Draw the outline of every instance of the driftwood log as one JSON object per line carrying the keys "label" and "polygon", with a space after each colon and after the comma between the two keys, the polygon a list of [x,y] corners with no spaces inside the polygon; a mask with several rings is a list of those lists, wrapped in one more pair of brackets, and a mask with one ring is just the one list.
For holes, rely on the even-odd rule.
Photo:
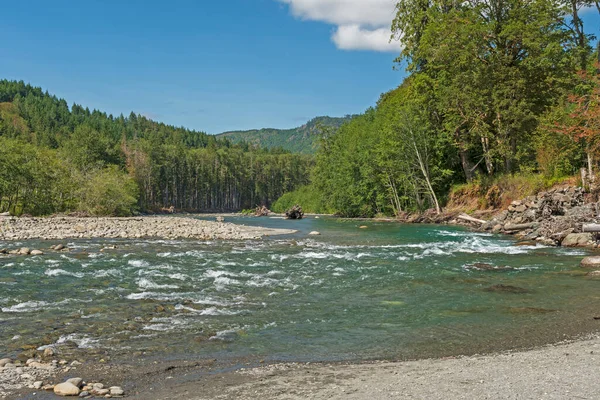
{"label": "driftwood log", "polygon": [[510,223],[505,225],[504,228],[505,231],[520,231],[530,229],[534,229],[538,227],[540,223],[531,222],[533,223],[514,224],[510,224]]}
{"label": "driftwood log", "polygon": [[600,232],[600,224],[596,224],[590,223],[588,224],[583,224],[582,231],[585,232]]}
{"label": "driftwood log", "polygon": [[304,215],[302,208],[298,205],[294,205],[291,209],[287,210],[285,214],[287,219],[302,219]]}
{"label": "driftwood log", "polygon": [[257,206],[255,210],[255,214],[254,215],[258,217],[267,216],[272,212],[264,205],[262,206]]}
{"label": "driftwood log", "polygon": [[465,214],[461,214],[456,218],[470,222],[481,224],[487,223],[486,222],[486,221],[475,218]]}

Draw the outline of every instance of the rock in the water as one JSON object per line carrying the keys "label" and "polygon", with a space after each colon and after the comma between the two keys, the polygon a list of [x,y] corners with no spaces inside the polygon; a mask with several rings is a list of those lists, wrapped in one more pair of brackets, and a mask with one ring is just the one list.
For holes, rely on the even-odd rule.
{"label": "rock in the water", "polygon": [[82,386],[83,380],[83,379],[79,377],[74,377],[76,378],[71,378],[66,381],[67,382],[71,383],[79,388]]}
{"label": "rock in the water", "polygon": [[54,393],[60,396],[78,396],[80,392],[79,388],[73,384],[69,382],[63,382],[65,383],[61,383],[54,386]]}
{"label": "rock in the water", "polygon": [[485,289],[485,291],[492,292],[504,293],[523,294],[528,293],[530,292],[526,289],[514,286],[501,284],[497,284],[499,285],[494,285]]}
{"label": "rock in the water", "polygon": [[45,254],[41,251],[36,249],[37,250],[32,250],[30,253],[30,255],[34,255],[33,256],[37,255],[41,255]]}
{"label": "rock in the water", "polygon": [[19,248],[18,254],[21,255],[28,255],[30,253],[30,249],[25,247],[20,249]]}
{"label": "rock in the water", "polygon": [[316,231],[313,231],[308,234],[310,235],[314,235],[312,236],[321,235],[320,232]]}
{"label": "rock in the water", "polygon": [[585,275],[591,278],[600,278],[600,270],[594,270],[596,271],[591,271]]}
{"label": "rock in the water", "polygon": [[43,356],[46,357],[53,357],[55,354],[54,350],[51,348],[49,347],[45,349],[44,350]]}
{"label": "rock in the water", "polygon": [[591,233],[571,233],[564,238],[561,244],[564,247],[583,247],[588,245],[593,242],[593,237]]}
{"label": "rock in the water", "polygon": [[82,391],[79,395],[79,397],[86,397],[90,396],[90,393],[87,391]]}
{"label": "rock in the water", "polygon": [[600,269],[600,256],[591,256],[583,259],[580,263],[581,267],[588,268],[596,268]]}
{"label": "rock in the water", "polygon": [[369,227],[364,225],[362,226],[360,226],[359,229],[366,229]]}
{"label": "rock in the water", "polygon": [[59,251],[65,249],[65,246],[63,244],[59,244],[55,246],[54,245],[54,250]]}

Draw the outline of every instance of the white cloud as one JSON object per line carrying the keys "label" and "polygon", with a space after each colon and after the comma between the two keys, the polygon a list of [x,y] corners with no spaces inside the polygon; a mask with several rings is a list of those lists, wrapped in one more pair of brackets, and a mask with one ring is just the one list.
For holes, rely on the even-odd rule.
{"label": "white cloud", "polygon": [[399,53],[401,49],[399,43],[395,41],[390,42],[390,33],[389,29],[383,28],[372,30],[362,28],[358,25],[344,25],[338,27],[332,37],[333,41],[339,49],[348,50],[370,50],[384,52],[394,52]]}
{"label": "white cloud", "polygon": [[338,48],[345,50],[368,50],[384,52],[400,52],[400,46],[398,42],[389,43],[391,34],[390,27],[395,14],[395,8],[396,0],[277,0],[284,3],[288,4],[293,15],[300,19],[325,22],[337,26],[332,36],[332,40]]}

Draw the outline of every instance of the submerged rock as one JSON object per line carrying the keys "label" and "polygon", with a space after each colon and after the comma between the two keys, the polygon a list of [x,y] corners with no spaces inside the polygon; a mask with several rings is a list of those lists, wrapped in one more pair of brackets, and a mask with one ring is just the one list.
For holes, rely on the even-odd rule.
{"label": "submerged rock", "polygon": [[530,291],[526,289],[523,288],[510,285],[498,284],[499,285],[494,285],[483,290],[489,292],[502,293],[523,294],[530,293]]}
{"label": "submerged rock", "polygon": [[496,266],[491,264],[485,263],[473,263],[475,264],[467,265],[466,267],[467,269],[471,269],[483,271],[507,271],[514,270],[514,268],[507,266]]}
{"label": "submerged rock", "polygon": [[316,235],[321,235],[321,233],[317,231],[313,231],[309,233],[309,235],[318,236]]}
{"label": "submerged rock", "polygon": [[600,269],[600,256],[591,256],[583,259],[580,263],[581,267],[588,268],[596,268]]}

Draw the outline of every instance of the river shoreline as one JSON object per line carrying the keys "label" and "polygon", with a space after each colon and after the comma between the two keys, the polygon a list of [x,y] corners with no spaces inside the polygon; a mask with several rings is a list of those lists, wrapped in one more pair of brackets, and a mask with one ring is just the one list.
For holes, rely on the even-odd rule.
{"label": "river shoreline", "polygon": [[216,222],[197,219],[192,216],[145,216],[141,217],[119,218],[115,217],[88,217],[84,218],[70,217],[24,218],[6,217],[0,217],[0,240],[13,241],[34,239],[51,240],[103,238],[118,239],[137,239],[144,238],[214,240],[244,240],[259,239],[266,236],[284,235],[295,233],[293,229],[277,229],[258,227],[252,227],[222,222]]}

